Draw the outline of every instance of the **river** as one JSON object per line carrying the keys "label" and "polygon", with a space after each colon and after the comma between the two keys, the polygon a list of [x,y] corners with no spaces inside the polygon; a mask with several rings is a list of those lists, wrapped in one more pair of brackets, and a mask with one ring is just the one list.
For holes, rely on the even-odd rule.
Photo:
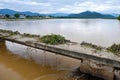
{"label": "river", "polygon": [[[4,42],[0,44],[0,80],[60,80],[63,78],[64,80],[68,78],[67,77],[70,71],[78,67],[80,62],[79,60],[74,59],[44,51],[28,47],[13,43],[9,42]],[[120,36],[119,38],[120,32],[120,23],[118,20],[110,19],[46,19],[44,20],[28,20],[10,21],[0,20],[0,29],[4,29],[16,31],[16,30],[22,33],[29,33],[42,35],[51,34],[60,34],[66,37],[67,39],[81,43],[83,41],[89,42],[92,43],[106,47],[111,45],[114,43],[120,43]]]}

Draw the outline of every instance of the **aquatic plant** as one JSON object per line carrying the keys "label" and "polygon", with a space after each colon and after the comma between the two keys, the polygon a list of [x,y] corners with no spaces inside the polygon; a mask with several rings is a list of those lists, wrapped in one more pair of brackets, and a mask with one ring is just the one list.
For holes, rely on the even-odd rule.
{"label": "aquatic plant", "polygon": [[46,35],[41,37],[40,40],[40,41],[44,43],[53,45],[64,44],[66,41],[64,37],[60,35],[52,34],[50,35]]}

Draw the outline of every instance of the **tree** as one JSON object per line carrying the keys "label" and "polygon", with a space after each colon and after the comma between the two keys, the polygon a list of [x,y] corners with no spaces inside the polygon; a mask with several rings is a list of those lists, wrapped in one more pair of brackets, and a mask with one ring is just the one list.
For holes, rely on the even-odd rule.
{"label": "tree", "polygon": [[120,20],[120,14],[118,17],[118,20]]}
{"label": "tree", "polygon": [[19,18],[21,16],[18,14],[14,14],[15,18]]}
{"label": "tree", "polygon": [[10,18],[10,15],[8,14],[5,15],[6,18]]}

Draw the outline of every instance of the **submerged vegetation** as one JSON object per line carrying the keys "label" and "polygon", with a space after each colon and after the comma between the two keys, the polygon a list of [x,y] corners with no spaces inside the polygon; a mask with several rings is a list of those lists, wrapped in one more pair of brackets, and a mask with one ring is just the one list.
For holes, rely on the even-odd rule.
{"label": "submerged vegetation", "polygon": [[107,48],[107,50],[117,55],[120,55],[120,44],[113,44],[113,45]]}
{"label": "submerged vegetation", "polygon": [[94,44],[85,42],[83,41],[81,44],[81,46],[83,46],[95,49],[96,50],[100,50],[100,51],[104,50],[112,53],[116,55],[120,55],[120,44],[114,44],[111,46],[107,48],[102,47]]}
{"label": "submerged vegetation", "polygon": [[103,47],[90,43],[84,42],[84,40],[81,44],[81,46],[84,46],[92,48],[98,50],[102,50],[103,48]]}
{"label": "submerged vegetation", "polygon": [[20,32],[16,31],[8,30],[4,30],[0,29],[0,32],[4,33],[13,34],[11,35],[20,34]]}
{"label": "submerged vegetation", "polygon": [[62,44],[66,43],[66,39],[62,36],[60,35],[52,34],[50,35],[42,36],[40,39],[41,42],[48,44],[55,45]]}
{"label": "submerged vegetation", "polygon": [[[8,30],[4,30],[0,29],[0,32],[3,33],[10,34],[7,36],[12,35],[21,35],[23,37],[37,38],[38,39],[39,37],[39,41],[44,43],[53,45],[64,44],[67,42],[71,42],[67,40],[66,40],[63,36],[54,34],[48,35],[47,35],[40,37],[40,35],[26,33],[22,34],[20,32],[16,31]],[[92,48],[96,50],[102,51],[103,50],[114,53],[116,55],[120,55],[120,44],[114,44],[111,46],[107,48],[102,47],[94,44],[85,42],[84,41],[79,45],[84,46],[90,48]]]}
{"label": "submerged vegetation", "polygon": [[24,37],[40,37],[40,35],[33,34],[25,33],[22,34],[18,31],[6,30],[4,30],[0,29],[0,32],[5,33],[12,35],[18,35],[18,34],[23,36]]}

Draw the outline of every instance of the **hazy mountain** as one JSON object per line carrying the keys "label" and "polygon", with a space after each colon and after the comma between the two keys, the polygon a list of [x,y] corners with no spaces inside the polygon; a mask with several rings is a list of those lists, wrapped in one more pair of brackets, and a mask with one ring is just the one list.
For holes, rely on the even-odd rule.
{"label": "hazy mountain", "polygon": [[56,13],[52,14],[48,14],[51,16],[57,17],[64,16],[68,16],[70,14],[64,13]]}
{"label": "hazy mountain", "polygon": [[11,15],[19,13],[19,12],[13,10],[7,9],[0,9],[0,14],[4,14],[3,15],[7,14]]}
{"label": "hazy mountain", "polygon": [[22,12],[9,9],[0,9],[0,14],[4,14],[3,15],[7,14],[11,15],[18,14],[23,14],[31,16],[48,16],[61,17],[65,17],[78,18],[115,18],[120,14],[113,14],[111,15],[107,14],[103,14],[96,12],[87,11],[77,14],[73,14],[61,13],[47,14],[43,14],[35,13],[28,11]]}
{"label": "hazy mountain", "polygon": [[104,14],[103,14],[96,12],[87,11],[77,14],[72,14],[68,15],[68,17],[79,18],[115,18],[114,16],[107,14],[108,15]]}
{"label": "hazy mountain", "polygon": [[113,16],[118,17],[120,14],[112,13],[114,14],[110,14]]}
{"label": "hazy mountain", "polygon": [[11,15],[18,14],[22,14],[32,16],[44,15],[43,14],[35,13],[29,11],[23,12],[16,11],[9,9],[0,9],[0,14],[4,14],[3,15],[7,14]]}
{"label": "hazy mountain", "polygon": [[42,15],[44,14],[35,13],[28,11],[24,12],[19,12],[22,14],[28,15],[31,16],[35,16]]}

